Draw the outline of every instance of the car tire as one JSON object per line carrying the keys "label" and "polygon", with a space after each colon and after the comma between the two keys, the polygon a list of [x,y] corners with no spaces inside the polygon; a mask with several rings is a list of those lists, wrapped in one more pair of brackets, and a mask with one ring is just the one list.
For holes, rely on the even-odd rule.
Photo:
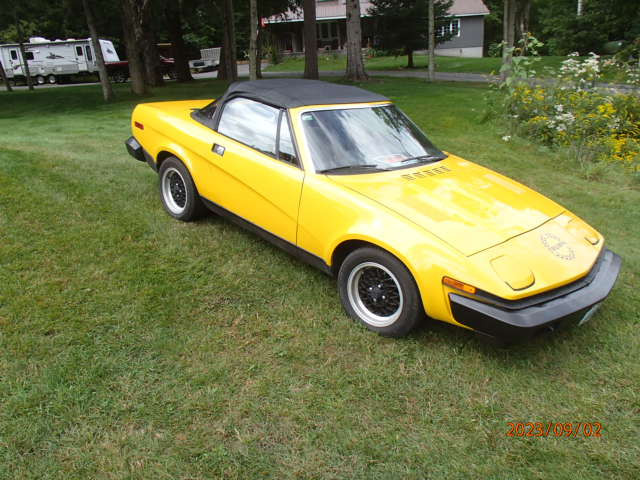
{"label": "car tire", "polygon": [[57,80],[56,76],[52,74],[51,74],[47,76],[47,82],[50,84],[56,84]]}
{"label": "car tire", "polygon": [[179,220],[187,222],[194,220],[201,216],[205,210],[192,178],[188,170],[180,160],[175,157],[168,157],[161,165],[159,171],[159,184],[160,194],[165,210],[173,217]]}
{"label": "car tire", "polygon": [[402,337],[410,332],[424,316],[424,312],[418,288],[409,270],[395,257],[386,251],[373,247],[364,247],[351,252],[341,264],[338,275],[338,289],[343,306],[349,315],[371,330],[388,337]]}
{"label": "car tire", "polygon": [[37,75],[36,78],[36,82],[38,85],[42,85],[45,84],[45,77],[41,75]]}

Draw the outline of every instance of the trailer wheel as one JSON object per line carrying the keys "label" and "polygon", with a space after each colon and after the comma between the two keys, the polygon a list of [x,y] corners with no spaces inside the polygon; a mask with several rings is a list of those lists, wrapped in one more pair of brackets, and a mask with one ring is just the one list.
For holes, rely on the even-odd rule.
{"label": "trailer wheel", "polygon": [[114,82],[119,83],[125,83],[127,80],[127,75],[122,71],[117,71],[113,73],[112,78]]}
{"label": "trailer wheel", "polygon": [[36,83],[40,85],[43,85],[45,82],[45,77],[41,75],[37,75],[39,76],[36,76]]}
{"label": "trailer wheel", "polygon": [[49,84],[55,84],[57,81],[56,76],[52,74],[51,74],[47,76],[47,80]]}

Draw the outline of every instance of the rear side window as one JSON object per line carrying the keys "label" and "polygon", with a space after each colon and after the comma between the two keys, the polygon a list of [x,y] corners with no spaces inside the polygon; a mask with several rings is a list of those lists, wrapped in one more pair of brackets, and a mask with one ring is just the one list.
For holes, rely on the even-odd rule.
{"label": "rear side window", "polygon": [[269,155],[276,156],[276,142],[279,110],[261,103],[242,98],[237,98],[227,102],[222,113],[218,128],[219,133],[231,138]]}

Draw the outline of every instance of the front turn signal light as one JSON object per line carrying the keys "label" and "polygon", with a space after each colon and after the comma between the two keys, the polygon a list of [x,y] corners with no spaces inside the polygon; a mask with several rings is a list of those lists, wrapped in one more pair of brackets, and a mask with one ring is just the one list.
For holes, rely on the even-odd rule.
{"label": "front turn signal light", "polygon": [[461,290],[471,294],[475,294],[477,290],[476,287],[466,284],[462,282],[449,277],[444,276],[443,279],[443,284],[450,286],[459,290]]}

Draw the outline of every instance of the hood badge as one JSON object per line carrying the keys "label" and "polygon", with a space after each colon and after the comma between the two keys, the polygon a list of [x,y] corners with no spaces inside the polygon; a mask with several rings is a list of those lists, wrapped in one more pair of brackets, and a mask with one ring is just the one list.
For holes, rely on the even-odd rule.
{"label": "hood badge", "polygon": [[551,253],[557,257],[567,261],[572,260],[576,257],[573,249],[564,241],[559,237],[551,233],[543,233],[539,236],[542,243]]}

